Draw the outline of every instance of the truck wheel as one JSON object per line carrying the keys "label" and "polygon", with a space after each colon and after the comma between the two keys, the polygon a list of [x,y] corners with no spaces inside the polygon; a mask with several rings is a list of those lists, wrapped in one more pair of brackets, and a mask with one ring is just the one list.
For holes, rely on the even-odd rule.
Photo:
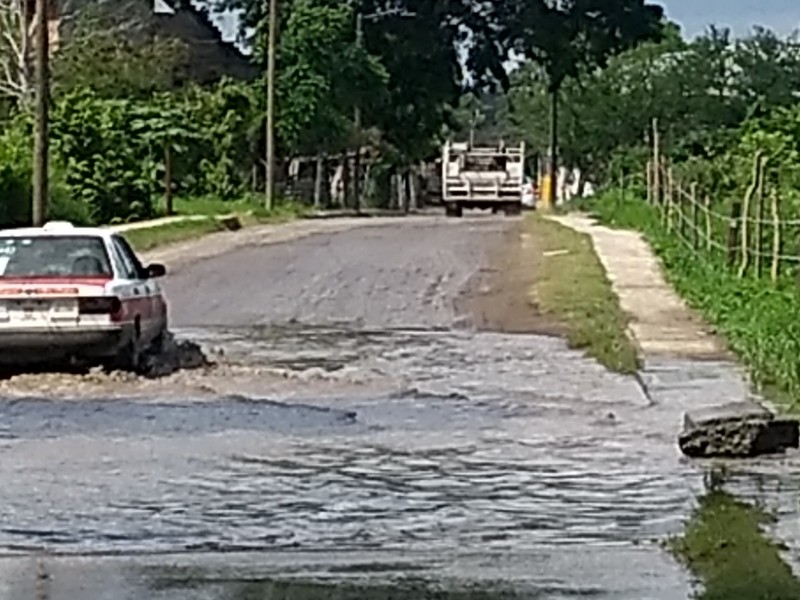
{"label": "truck wheel", "polygon": [[521,204],[517,203],[512,203],[505,206],[504,212],[506,216],[518,216],[521,214],[522,210]]}
{"label": "truck wheel", "polygon": [[456,204],[452,203],[448,203],[446,206],[446,215],[449,217],[455,217],[457,218],[462,217],[463,213],[462,207]]}

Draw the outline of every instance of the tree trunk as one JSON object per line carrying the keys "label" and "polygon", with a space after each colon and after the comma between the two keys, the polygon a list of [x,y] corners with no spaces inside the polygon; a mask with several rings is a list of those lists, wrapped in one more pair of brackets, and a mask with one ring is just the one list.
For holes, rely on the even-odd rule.
{"label": "tree trunk", "polygon": [[349,158],[346,152],[342,156],[342,162],[341,166],[342,172],[342,187],[341,208],[347,208],[349,204],[351,183],[349,163]]}

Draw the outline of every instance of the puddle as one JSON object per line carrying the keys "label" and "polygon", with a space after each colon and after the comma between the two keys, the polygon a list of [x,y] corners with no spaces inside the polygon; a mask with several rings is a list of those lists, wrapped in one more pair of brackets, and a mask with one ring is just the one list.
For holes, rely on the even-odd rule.
{"label": "puddle", "polygon": [[[474,595],[423,597],[681,599],[689,596],[687,576],[658,544],[666,536],[679,534],[703,483],[702,469],[682,459],[674,441],[684,410],[746,394],[739,372],[726,363],[661,362],[649,365],[642,375],[649,399],[636,379],[610,374],[553,338],[486,333],[401,331],[358,332],[294,327],[281,329],[180,331],[229,363],[263,374],[324,372],[327,385],[307,388],[298,383],[291,393],[264,393],[253,376],[246,393],[231,379],[226,397],[164,396],[153,386],[151,396],[114,401],[88,397],[64,403],[33,399],[0,402],[0,475],[4,512],[0,520],[0,548],[9,553],[42,551],[65,580],[79,572],[86,598],[200,598],[267,597],[276,590],[286,598],[373,598],[315,587],[280,588],[285,580],[374,583],[413,579]],[[129,569],[162,568],[166,563],[197,572],[181,581],[179,570],[168,573],[171,584],[148,596],[146,576],[129,574]],[[94,595],[110,577],[117,582],[112,595]],[[353,377],[368,382],[355,394],[346,384]],[[471,587],[488,584],[495,595],[481,596]],[[0,569],[18,568],[24,559],[7,560]],[[137,558],[102,559],[100,555],[123,553]],[[96,554],[92,569],[79,557]],[[411,598],[401,592],[376,597]]]}

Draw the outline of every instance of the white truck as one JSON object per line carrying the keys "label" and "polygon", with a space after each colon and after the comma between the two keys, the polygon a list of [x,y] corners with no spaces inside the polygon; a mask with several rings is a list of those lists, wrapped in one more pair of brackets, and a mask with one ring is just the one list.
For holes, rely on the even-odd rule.
{"label": "white truck", "polygon": [[461,217],[465,208],[491,209],[495,212],[503,211],[508,215],[519,215],[522,209],[525,180],[524,172],[525,162],[525,143],[511,148],[501,143],[495,146],[472,147],[466,143],[453,143],[449,141],[444,145],[442,160],[442,200],[448,216]]}

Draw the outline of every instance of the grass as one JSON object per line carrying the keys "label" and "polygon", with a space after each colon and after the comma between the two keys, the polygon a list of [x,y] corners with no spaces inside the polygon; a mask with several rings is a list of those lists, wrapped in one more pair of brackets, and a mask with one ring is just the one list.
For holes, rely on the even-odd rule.
{"label": "grass", "polygon": [[136,251],[143,252],[162,245],[194,239],[212,233],[223,230],[224,226],[214,218],[210,217],[206,219],[177,222],[159,226],[126,231],[122,233]]}
{"label": "grass", "polygon": [[291,219],[301,215],[306,211],[305,207],[298,203],[287,201],[281,201],[269,210],[265,208],[260,197],[250,195],[239,200],[229,201],[214,197],[192,198],[176,198],[174,202],[174,210],[177,215],[191,216],[204,215],[210,216],[235,214],[245,221],[260,222],[273,222]]}
{"label": "grass", "polygon": [[565,326],[570,347],[582,350],[612,371],[628,374],[636,372],[641,365],[635,346],[627,334],[628,318],[622,309],[594,249],[590,237],[535,214],[528,220],[527,230],[541,248],[541,256],[537,262],[534,295],[539,310],[556,318]]}
{"label": "grass", "polygon": [[166,224],[153,227],[124,231],[125,237],[137,251],[142,252],[161,246],[197,238],[225,229],[224,224],[220,223],[216,217],[221,216],[235,215],[242,227],[260,224],[287,222],[302,215],[305,209],[302,205],[290,202],[282,202],[270,211],[259,205],[250,197],[237,201],[224,201],[217,198],[198,198],[196,199],[176,199],[174,205],[176,216],[202,216],[208,218]]}
{"label": "grass", "polygon": [[687,567],[704,587],[697,595],[698,600],[795,600],[800,597],[800,582],[794,576],[790,568],[781,558],[778,546],[769,540],[762,532],[761,527],[770,522],[772,517],[760,509],[739,501],[724,491],[713,490],[701,498],[699,504],[687,526],[683,536],[669,541],[669,547],[679,560]]}

